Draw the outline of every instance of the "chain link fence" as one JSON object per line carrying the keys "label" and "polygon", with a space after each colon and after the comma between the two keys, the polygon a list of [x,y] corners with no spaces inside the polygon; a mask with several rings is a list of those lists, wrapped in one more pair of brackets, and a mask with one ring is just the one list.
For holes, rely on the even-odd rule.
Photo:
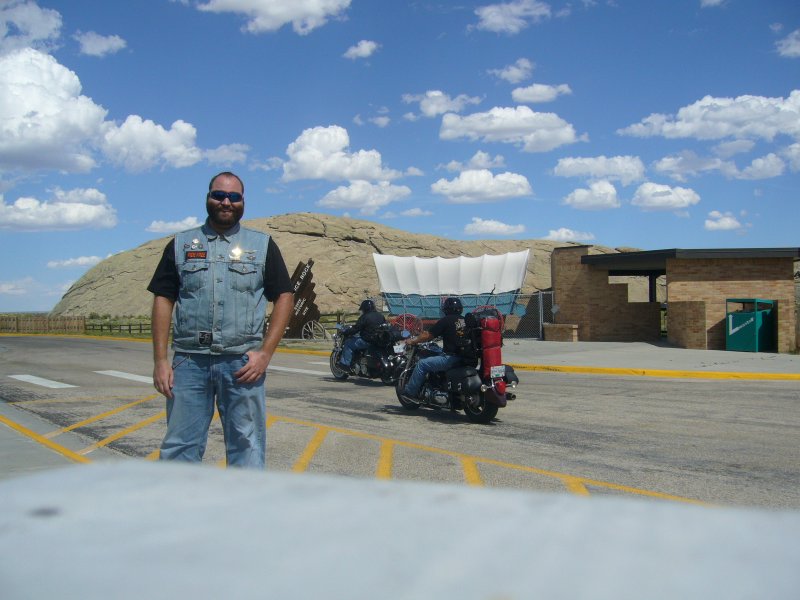
{"label": "chain link fence", "polygon": [[543,339],[543,323],[554,323],[554,293],[550,291],[541,291],[533,294],[518,296],[513,313],[506,318],[504,336],[508,338],[524,338]]}

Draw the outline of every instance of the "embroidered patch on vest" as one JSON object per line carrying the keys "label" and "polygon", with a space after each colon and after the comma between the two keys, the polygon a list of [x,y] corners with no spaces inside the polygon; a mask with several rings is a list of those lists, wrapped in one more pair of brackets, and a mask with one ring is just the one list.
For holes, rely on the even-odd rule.
{"label": "embroidered patch on vest", "polygon": [[207,259],[207,250],[189,250],[185,252],[185,256],[186,260],[195,259]]}

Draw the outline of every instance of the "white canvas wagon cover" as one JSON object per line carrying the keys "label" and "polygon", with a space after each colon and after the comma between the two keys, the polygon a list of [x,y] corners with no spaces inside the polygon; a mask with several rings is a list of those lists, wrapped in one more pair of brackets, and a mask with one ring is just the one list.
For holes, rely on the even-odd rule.
{"label": "white canvas wagon cover", "polygon": [[522,287],[528,263],[529,250],[498,255],[485,255],[478,257],[435,258],[403,257],[390,255],[372,254],[374,259],[382,292],[386,294],[415,295],[427,296],[434,295],[498,294],[517,291]]}

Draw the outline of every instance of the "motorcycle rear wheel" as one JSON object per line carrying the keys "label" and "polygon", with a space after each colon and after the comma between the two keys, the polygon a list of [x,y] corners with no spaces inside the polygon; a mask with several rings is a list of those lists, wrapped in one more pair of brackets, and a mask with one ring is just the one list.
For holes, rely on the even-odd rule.
{"label": "motorcycle rear wheel", "polygon": [[338,366],[337,363],[342,352],[333,350],[330,355],[329,364],[331,372],[335,379],[340,380],[345,380],[348,378],[349,374]]}
{"label": "motorcycle rear wheel", "polygon": [[401,405],[407,410],[416,410],[420,407],[419,403],[411,402],[405,399],[401,393],[412,373],[412,369],[404,369],[398,377],[395,386],[396,395]]}
{"label": "motorcycle rear wheel", "polygon": [[465,414],[470,422],[485,424],[490,422],[497,414],[499,407],[495,404],[488,402],[486,396],[483,392],[479,392],[479,400],[476,405],[471,404],[469,399],[466,399],[463,406]]}

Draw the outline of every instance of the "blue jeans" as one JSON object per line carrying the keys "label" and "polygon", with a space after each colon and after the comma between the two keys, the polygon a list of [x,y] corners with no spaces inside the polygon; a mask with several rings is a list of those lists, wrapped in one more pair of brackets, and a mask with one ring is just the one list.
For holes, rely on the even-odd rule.
{"label": "blue jeans", "polygon": [[438,355],[427,357],[418,361],[413,372],[402,393],[413,398],[418,397],[423,383],[428,373],[443,371],[463,365],[462,359],[456,356],[443,353]]}
{"label": "blue jeans", "polygon": [[353,352],[357,350],[365,350],[370,347],[370,343],[362,339],[360,335],[357,334],[349,337],[345,340],[343,349],[340,360],[345,365],[350,366],[352,362]]}
{"label": "blue jeans", "polygon": [[175,353],[173,360],[174,379],[173,398],[166,401],[167,419],[167,431],[161,445],[160,459],[190,462],[201,462],[206,448],[209,427],[213,416],[215,403],[219,413],[225,440],[227,465],[264,469],[266,460],[266,416],[264,378],[253,384],[239,384],[233,374],[245,365],[248,359],[247,355],[207,355],[188,353]]}

